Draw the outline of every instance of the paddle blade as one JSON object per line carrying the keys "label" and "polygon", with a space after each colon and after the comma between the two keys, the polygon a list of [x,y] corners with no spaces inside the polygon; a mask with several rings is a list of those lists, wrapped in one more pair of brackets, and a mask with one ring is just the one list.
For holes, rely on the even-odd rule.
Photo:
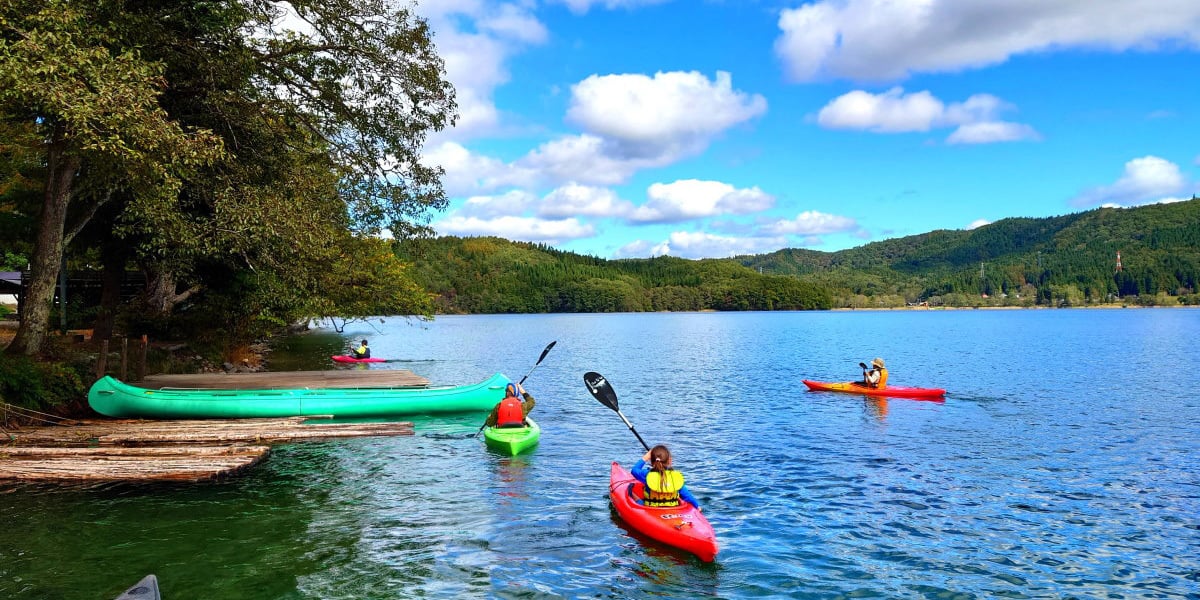
{"label": "paddle blade", "polygon": [[535,364],[540,364],[544,359],[552,348],[557,344],[556,340],[549,343],[543,351]]}
{"label": "paddle blade", "polygon": [[583,377],[584,382],[590,393],[601,403],[613,410],[619,412],[618,400],[614,390],[608,382],[605,377],[595,372],[586,372]]}

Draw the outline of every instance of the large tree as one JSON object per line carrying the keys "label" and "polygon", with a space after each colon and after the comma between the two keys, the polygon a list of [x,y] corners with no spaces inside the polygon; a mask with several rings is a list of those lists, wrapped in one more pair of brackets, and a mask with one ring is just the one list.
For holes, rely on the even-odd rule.
{"label": "large tree", "polygon": [[7,352],[30,355],[40,350],[48,331],[50,306],[65,247],[100,205],[121,187],[141,197],[172,196],[187,168],[203,163],[220,153],[220,141],[204,132],[188,132],[170,119],[156,101],[165,82],[160,64],[143,59],[137,48],[126,45],[96,4],[58,0],[12,0],[0,6],[0,118],[37,127],[46,167],[43,197],[31,259],[31,282],[24,295],[21,324]]}
{"label": "large tree", "polygon": [[[81,156],[57,169],[70,183],[85,182],[89,195],[76,194],[85,204],[116,197],[122,205],[109,225],[150,279],[143,310],[168,315],[178,302],[245,269],[254,275],[238,279],[267,285],[282,293],[301,295],[313,293],[319,266],[351,232],[370,235],[385,227],[400,235],[420,230],[428,213],[446,205],[437,172],[417,160],[426,132],[447,126],[453,118],[453,93],[431,44],[425,22],[384,0],[227,0],[223,2],[103,0],[86,4],[88,13],[69,0],[56,0],[44,12],[33,9],[41,3],[18,4],[2,16],[7,45],[0,48],[0,72],[19,78],[35,57],[15,52],[26,29],[9,24],[36,20],[54,33],[83,31],[98,57],[131,80],[154,82],[144,92],[151,119],[179,133],[179,143],[199,141],[222,152],[170,152],[165,144],[146,156],[159,159],[158,193],[145,193],[129,183],[137,170],[103,156],[116,169],[91,169],[92,156]],[[63,82],[48,78],[18,94],[0,94],[0,103],[10,114],[50,125],[43,112],[28,110],[36,88],[55,94]],[[69,150],[82,140],[67,129],[60,137]],[[131,128],[112,127],[124,148],[132,143],[119,136],[138,133]],[[31,339],[10,351],[34,352],[38,345]],[[52,57],[62,63],[80,60],[68,53]],[[43,15],[46,11],[77,16],[55,20]],[[55,55],[58,45],[47,45],[40,52]],[[49,210],[43,212],[41,230],[47,229]],[[62,163],[49,146],[47,157]],[[213,132],[209,137],[184,132]],[[48,197],[56,178],[49,177]]]}

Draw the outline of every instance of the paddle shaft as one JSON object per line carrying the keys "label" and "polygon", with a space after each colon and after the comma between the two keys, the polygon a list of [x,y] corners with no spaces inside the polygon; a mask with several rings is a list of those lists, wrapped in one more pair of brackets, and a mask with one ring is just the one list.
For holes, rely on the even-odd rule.
{"label": "paddle shaft", "polygon": [[617,413],[647,451],[651,449],[637,432],[635,428],[619,409],[619,402],[614,390],[605,377],[595,372],[587,372],[583,377],[585,384],[591,394],[603,405]]}
{"label": "paddle shaft", "polygon": [[621,418],[633,434],[637,437],[638,441],[642,444],[647,451],[651,450],[647,443],[643,440],[634,427],[630,422],[623,414],[620,410],[616,410],[617,413]]}

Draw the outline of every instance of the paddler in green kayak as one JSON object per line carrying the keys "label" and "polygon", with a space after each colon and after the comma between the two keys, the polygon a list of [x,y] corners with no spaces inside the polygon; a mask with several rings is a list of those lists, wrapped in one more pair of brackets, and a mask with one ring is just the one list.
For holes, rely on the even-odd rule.
{"label": "paddler in green kayak", "polygon": [[519,383],[509,383],[506,387],[506,396],[493,409],[485,422],[485,427],[496,427],[500,428],[513,427],[526,427],[525,419],[535,406],[536,401]]}
{"label": "paddler in green kayak", "polygon": [[643,497],[640,504],[653,507],[665,507],[678,506],[681,499],[702,510],[696,497],[685,487],[683,474],[672,468],[672,456],[666,446],[660,444],[655,446],[636,462],[629,473],[644,484]]}

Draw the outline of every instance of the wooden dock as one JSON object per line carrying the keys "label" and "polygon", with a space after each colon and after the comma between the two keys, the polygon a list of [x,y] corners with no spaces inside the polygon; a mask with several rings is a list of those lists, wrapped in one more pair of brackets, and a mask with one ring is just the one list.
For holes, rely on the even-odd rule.
{"label": "wooden dock", "polygon": [[0,481],[94,481],[139,480],[199,481],[215,479],[239,472],[260,462],[270,451],[266,444],[347,437],[412,435],[412,422],[333,423],[305,417],[277,419],[183,420],[84,420],[70,424],[8,431],[8,445],[0,446]]}
{"label": "wooden dock", "polygon": [[174,388],[179,389],[285,389],[308,388],[371,388],[426,387],[431,383],[427,378],[419,376],[408,370],[365,370],[340,369],[336,370],[276,372],[184,374],[151,375],[133,384],[139,387],[154,389]]}

